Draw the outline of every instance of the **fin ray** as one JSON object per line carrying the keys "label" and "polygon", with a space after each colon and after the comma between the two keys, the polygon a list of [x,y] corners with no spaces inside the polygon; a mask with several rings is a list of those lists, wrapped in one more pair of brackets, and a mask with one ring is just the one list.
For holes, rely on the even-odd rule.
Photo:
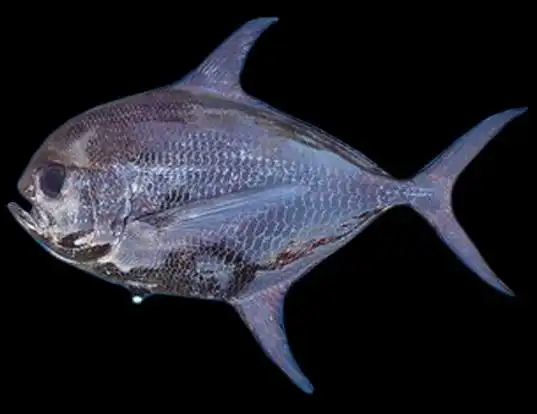
{"label": "fin ray", "polygon": [[285,295],[289,284],[285,283],[279,285],[275,285],[265,290],[244,298],[236,299],[231,302],[266,354],[302,391],[309,394],[313,393],[313,386],[300,369],[291,352],[285,331],[283,319],[283,307]]}
{"label": "fin ray", "polygon": [[457,179],[463,171],[488,143],[495,136],[512,120],[525,112],[527,108],[507,110],[485,119],[461,137],[430,163],[411,181],[412,185],[425,189],[432,189],[433,196],[416,198],[410,201],[410,205],[427,220],[441,238],[459,258],[465,264],[486,283],[506,295],[514,296],[514,292],[501,281],[490,268],[474,244],[458,222],[453,212],[451,199],[454,185]]}
{"label": "fin ray", "polygon": [[267,208],[276,203],[302,195],[306,189],[300,185],[288,184],[265,188],[254,188],[219,196],[209,199],[202,199],[140,218],[144,222],[161,228],[165,227],[169,229],[178,226],[178,230],[183,231],[204,227],[218,226],[227,220],[235,217],[240,213],[249,213],[256,214],[260,209]]}
{"label": "fin ray", "polygon": [[249,53],[251,49],[257,40],[269,26],[277,22],[279,18],[273,17],[253,19],[247,22],[234,32],[219,46],[194,70],[179,81],[174,83],[171,87],[180,88],[187,86],[199,87],[214,92],[222,94],[240,100],[250,101],[251,100],[242,90],[240,83],[240,76]]}

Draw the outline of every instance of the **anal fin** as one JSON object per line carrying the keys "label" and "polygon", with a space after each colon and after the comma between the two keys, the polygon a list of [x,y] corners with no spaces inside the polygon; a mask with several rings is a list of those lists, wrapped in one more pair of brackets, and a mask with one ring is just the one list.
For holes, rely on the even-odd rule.
{"label": "anal fin", "polygon": [[313,393],[313,386],[299,368],[291,352],[286,335],[283,320],[283,304],[289,283],[282,283],[244,298],[233,300],[232,304],[251,331],[268,357],[303,391],[309,394]]}

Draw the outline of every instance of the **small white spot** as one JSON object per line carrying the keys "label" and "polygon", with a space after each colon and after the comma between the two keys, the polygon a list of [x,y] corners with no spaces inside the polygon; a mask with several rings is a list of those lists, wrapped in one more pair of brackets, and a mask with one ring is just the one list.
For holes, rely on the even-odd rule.
{"label": "small white spot", "polygon": [[141,296],[136,295],[132,297],[132,301],[133,303],[138,305],[142,303],[143,299]]}

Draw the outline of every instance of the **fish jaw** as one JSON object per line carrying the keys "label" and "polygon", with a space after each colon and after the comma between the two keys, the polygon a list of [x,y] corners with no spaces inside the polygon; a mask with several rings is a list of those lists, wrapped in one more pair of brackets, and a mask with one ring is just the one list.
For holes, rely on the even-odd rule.
{"label": "fish jaw", "polygon": [[59,256],[51,249],[46,239],[44,229],[37,221],[32,214],[26,211],[20,206],[16,202],[11,202],[6,206],[15,219],[20,226],[40,245],[52,254],[57,257]]}
{"label": "fish jaw", "polygon": [[38,225],[34,219],[31,214],[26,211],[15,202],[11,202],[6,206],[19,225],[34,238],[40,237],[42,233],[41,232]]}
{"label": "fish jaw", "polygon": [[55,250],[46,238],[44,229],[32,215],[26,211],[15,202],[10,202],[7,206],[8,209],[20,226],[42,247],[50,254],[54,257],[69,264],[75,264],[75,262],[65,257]]}

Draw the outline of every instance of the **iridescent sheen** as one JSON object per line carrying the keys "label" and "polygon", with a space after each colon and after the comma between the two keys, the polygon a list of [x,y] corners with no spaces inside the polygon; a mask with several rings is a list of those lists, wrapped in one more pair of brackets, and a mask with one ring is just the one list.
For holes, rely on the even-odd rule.
{"label": "iridescent sheen", "polygon": [[[290,285],[353,238],[382,213],[397,205],[410,205],[428,221],[457,256],[483,280],[503,293],[513,293],[493,274],[452,214],[451,194],[456,178],[493,136],[525,109],[512,109],[489,117],[467,133],[411,180],[394,179],[364,155],[321,130],[283,113],[243,92],[239,79],[246,58],[255,41],[276,19],[260,17],[245,24],[217,48],[198,68],[176,83],[96,107],[66,122],[49,136],[30,161],[18,184],[20,193],[33,205],[30,214],[12,202],[8,207],[27,232],[57,258],[94,275],[130,289],[135,304],[154,293],[225,301],[235,307],[269,357],[305,392],[313,392],[312,385],[298,367],[290,351],[283,326],[283,300]],[[53,177],[42,180],[50,165],[60,165]],[[48,179],[50,189],[40,187]]]}

